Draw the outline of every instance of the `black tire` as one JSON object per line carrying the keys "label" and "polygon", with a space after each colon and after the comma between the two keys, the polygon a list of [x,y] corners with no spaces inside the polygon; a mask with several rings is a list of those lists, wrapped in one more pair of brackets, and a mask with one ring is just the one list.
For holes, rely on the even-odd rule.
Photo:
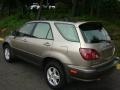
{"label": "black tire", "polygon": [[[62,89],[65,85],[66,83],[65,73],[62,64],[58,63],[58,62],[49,62],[49,63],[47,63],[47,65],[45,66],[44,73],[45,73],[45,78],[48,85],[49,85],[50,88],[55,89],[55,90]],[[51,69],[52,70],[53,67],[54,68],[58,71],[60,78],[59,83],[57,85],[52,85],[48,79],[48,76],[50,76],[47,74],[48,70],[50,70]],[[47,76],[48,75],[48,76]],[[58,80],[57,81],[58,81]]]}
{"label": "black tire", "polygon": [[[14,60],[14,56],[11,49],[9,45],[5,45],[3,49],[4,49],[4,53],[2,54],[4,54],[4,58],[6,62],[12,63]],[[7,50],[9,54],[8,57],[7,57],[5,53],[7,52]]]}

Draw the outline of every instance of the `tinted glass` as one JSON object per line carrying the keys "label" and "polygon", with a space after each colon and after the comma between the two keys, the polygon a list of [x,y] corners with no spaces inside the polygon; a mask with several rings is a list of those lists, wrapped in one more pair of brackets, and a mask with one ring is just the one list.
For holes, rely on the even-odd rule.
{"label": "tinted glass", "polygon": [[83,34],[84,37],[86,42],[91,43],[98,43],[105,40],[110,40],[110,38],[107,33],[104,29],[99,30],[99,29],[95,30],[82,30]]}
{"label": "tinted glass", "polygon": [[33,37],[34,36],[41,39],[46,39],[47,37],[47,35],[49,35],[48,38],[52,38],[53,37],[49,34],[52,34],[51,31],[50,25],[46,23],[38,23],[33,33]]}
{"label": "tinted glass", "polygon": [[35,24],[36,23],[28,23],[24,25],[19,31],[21,33],[25,34],[30,35],[32,31]]}
{"label": "tinted glass", "polygon": [[75,42],[79,42],[79,40],[77,32],[75,26],[71,24],[67,24],[57,23],[55,24],[58,30],[65,39],[71,41]]}

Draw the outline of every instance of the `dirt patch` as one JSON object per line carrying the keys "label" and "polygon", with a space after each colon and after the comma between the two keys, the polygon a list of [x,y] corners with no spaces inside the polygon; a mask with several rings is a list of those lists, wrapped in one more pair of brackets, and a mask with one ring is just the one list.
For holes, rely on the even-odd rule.
{"label": "dirt patch", "polygon": [[5,28],[3,29],[1,29],[0,32],[0,37],[5,37],[5,35],[7,31],[7,29]]}

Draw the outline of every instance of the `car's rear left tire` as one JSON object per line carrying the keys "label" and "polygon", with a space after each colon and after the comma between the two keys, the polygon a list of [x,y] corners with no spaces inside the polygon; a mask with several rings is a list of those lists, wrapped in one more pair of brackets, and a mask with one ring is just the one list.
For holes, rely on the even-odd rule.
{"label": "car's rear left tire", "polygon": [[45,78],[48,85],[53,89],[60,89],[64,87],[66,83],[65,73],[63,68],[62,64],[61,64],[57,62],[52,62],[54,61],[47,63],[47,66],[46,64],[44,72],[45,74]]}

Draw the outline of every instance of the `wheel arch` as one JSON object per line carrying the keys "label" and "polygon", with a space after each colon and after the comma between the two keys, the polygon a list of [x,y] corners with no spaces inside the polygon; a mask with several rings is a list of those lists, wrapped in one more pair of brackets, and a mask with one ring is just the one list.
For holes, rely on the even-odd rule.
{"label": "wheel arch", "polygon": [[64,63],[62,63],[59,59],[51,57],[47,57],[43,59],[42,63],[43,69],[45,67],[47,63],[52,62],[56,62],[62,65],[64,69]]}
{"label": "wheel arch", "polygon": [[9,46],[11,45],[7,42],[5,42],[2,44],[2,48],[4,48],[7,44]]}

